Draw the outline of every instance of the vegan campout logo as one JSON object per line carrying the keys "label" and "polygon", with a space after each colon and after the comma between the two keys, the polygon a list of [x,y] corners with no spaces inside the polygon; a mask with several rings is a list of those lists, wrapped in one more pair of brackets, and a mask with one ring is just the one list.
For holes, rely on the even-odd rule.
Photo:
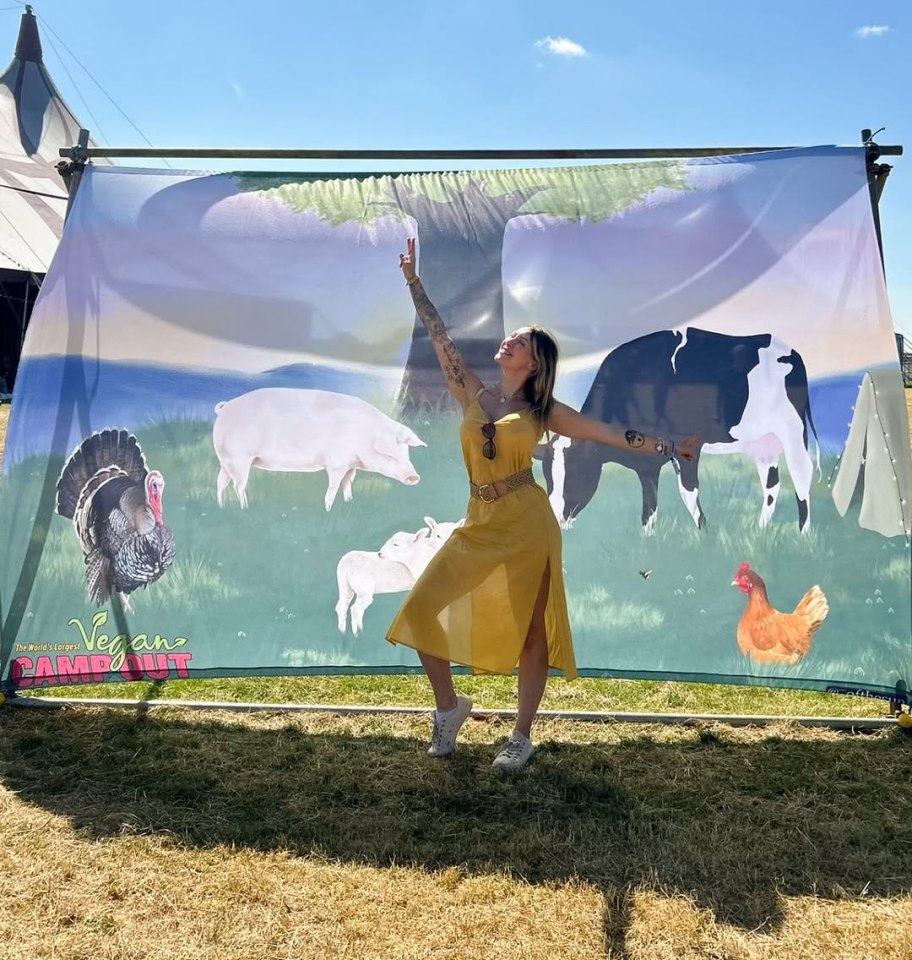
{"label": "vegan campout logo", "polygon": [[17,643],[11,663],[10,679],[13,687],[22,688],[55,685],[101,683],[107,680],[122,679],[127,681],[152,680],[188,677],[192,653],[184,649],[189,642],[188,638],[179,636],[171,638],[158,634],[139,633],[132,635],[121,633],[111,635],[102,631],[108,620],[107,611],[98,611],[88,626],[78,617],[71,618],[67,624],[74,632],[69,643]]}

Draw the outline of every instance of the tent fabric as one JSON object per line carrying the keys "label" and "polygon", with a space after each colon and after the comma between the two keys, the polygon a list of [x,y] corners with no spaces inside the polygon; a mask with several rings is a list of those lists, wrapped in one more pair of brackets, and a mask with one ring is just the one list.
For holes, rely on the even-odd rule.
{"label": "tent fabric", "polygon": [[81,125],[60,94],[43,63],[36,17],[27,9],[22,18],[14,57],[0,78],[0,268],[40,274],[46,272],[60,237],[67,205],[67,192],[54,165],[60,160],[59,149],[76,143]]}

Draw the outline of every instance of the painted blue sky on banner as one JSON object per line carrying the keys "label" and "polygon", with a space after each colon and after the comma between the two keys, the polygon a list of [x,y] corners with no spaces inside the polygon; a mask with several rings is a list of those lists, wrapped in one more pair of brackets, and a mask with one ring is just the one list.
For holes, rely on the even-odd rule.
{"label": "painted blue sky on banner", "polygon": [[[538,321],[555,330],[564,348],[559,393],[572,403],[581,404],[591,375],[606,350],[647,331],[692,326],[732,334],[772,331],[800,352],[813,382],[893,362],[895,355],[884,289],[876,274],[877,251],[872,233],[851,229],[867,217],[862,152],[825,150],[686,164],[686,190],[659,188],[618,216],[596,222],[522,212],[507,225],[503,243],[504,315],[507,328]],[[334,225],[310,210],[298,212],[271,193],[239,192],[235,178],[98,169],[84,181],[58,259],[49,275],[27,346],[27,360],[70,352],[68,327],[43,319],[66,310],[62,277],[92,277],[99,301],[90,309],[83,340],[84,353],[97,359],[254,374],[300,363],[317,363],[345,374],[363,373],[395,390],[401,378],[414,324],[394,265],[408,235],[421,234],[411,217],[380,215]],[[20,433],[13,422],[7,456],[13,462],[38,440],[33,423]],[[383,182],[338,181],[340,192],[355,191],[368,202]],[[820,177],[814,162],[830,156],[831,175]]]}

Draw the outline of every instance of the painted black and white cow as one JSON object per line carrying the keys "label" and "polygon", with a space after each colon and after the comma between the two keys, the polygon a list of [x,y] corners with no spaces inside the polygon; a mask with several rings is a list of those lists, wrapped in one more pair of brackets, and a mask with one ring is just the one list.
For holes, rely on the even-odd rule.
{"label": "painted black and white cow", "polygon": [[[700,455],[739,453],[750,455],[756,465],[764,491],[759,524],[766,527],[774,513],[779,490],[779,461],[783,454],[796,492],[799,528],[803,534],[809,530],[809,495],[814,465],[808,452],[807,421],[814,430],[809,404],[807,376],[803,360],[795,350],[768,334],[738,337],[689,328],[684,331],[659,331],[621,345],[604,359],[581,410],[589,417],[676,440],[698,433],[702,446],[691,462],[680,460],[679,492],[698,528],[706,523],[699,501],[698,470]],[[659,473],[668,460],[662,455],[617,448],[590,441],[573,441],[558,436],[543,449],[544,472],[551,504],[561,524],[568,527],[595,494],[604,462],[617,463],[634,470],[640,479],[643,497],[642,520],[645,532],[651,532],[655,522]]]}

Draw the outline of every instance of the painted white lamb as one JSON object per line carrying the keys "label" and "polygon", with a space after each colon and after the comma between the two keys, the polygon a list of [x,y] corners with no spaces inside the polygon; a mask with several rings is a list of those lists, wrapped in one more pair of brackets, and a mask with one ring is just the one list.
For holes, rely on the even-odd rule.
{"label": "painted white lamb", "polygon": [[[424,517],[426,526],[414,533],[399,531],[389,538],[378,552],[352,550],[344,555],[337,564],[337,581],[339,596],[336,609],[339,632],[346,633],[347,615],[350,607],[352,632],[357,636],[363,628],[364,613],[376,594],[409,591],[433,555],[458,526],[462,526],[466,520],[437,523],[432,517]],[[404,560],[391,559],[383,554],[392,550],[397,552]]]}

